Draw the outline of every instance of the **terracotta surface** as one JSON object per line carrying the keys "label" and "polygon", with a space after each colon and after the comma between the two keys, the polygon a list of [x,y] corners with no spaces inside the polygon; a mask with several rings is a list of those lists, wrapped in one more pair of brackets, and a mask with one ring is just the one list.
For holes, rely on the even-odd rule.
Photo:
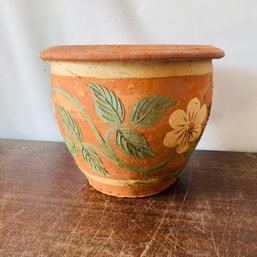
{"label": "terracotta surface", "polygon": [[41,59],[45,60],[54,61],[93,61],[91,62],[100,61],[123,61],[146,60],[160,60],[164,61],[187,60],[200,60],[209,59],[220,58],[224,56],[224,52],[218,48],[208,45],[90,45],[84,46],[85,45],[76,45],[72,46],[57,46],[47,49],[40,54]]}
{"label": "terracotta surface", "polygon": [[102,194],[93,189],[88,183],[85,177],[76,166],[64,143],[5,140],[0,140],[0,257],[7,257],[141,257],[165,257],[169,256],[184,257],[224,256],[229,257],[243,256],[248,257],[257,257],[257,225],[257,168],[256,164],[257,154],[250,153],[203,151],[195,151],[187,165],[174,185],[160,194],[146,198],[132,199],[120,199]]}
{"label": "terracotta surface", "polygon": [[[177,57],[182,58],[186,56],[191,58],[193,53],[195,57],[207,58],[221,57],[221,51],[209,46],[134,46],[137,50],[133,50],[132,57],[136,57],[134,61],[117,61],[122,57],[126,58],[127,50],[134,48],[122,46],[117,53],[107,54],[107,50],[116,49],[104,46],[97,48],[90,46],[80,47],[54,48],[51,53],[61,54],[60,49],[65,50],[61,53],[67,56],[70,48],[70,54],[88,54],[86,58],[96,53],[105,60],[111,56],[117,57],[115,62],[79,62],[80,57],[74,62],[53,61],[51,66],[52,98],[55,108],[55,114],[62,134],[68,147],[78,166],[87,177],[91,185],[96,189],[106,194],[122,197],[140,197],[147,196],[160,192],[175,182],[180,172],[186,164],[202,135],[210,112],[211,106],[213,85],[211,60],[193,61],[170,62],[164,62],[158,58],[166,52],[166,58]],[[138,61],[138,56],[145,57],[144,61]],[[154,60],[146,60],[151,55]]]}
{"label": "terracotta surface", "polygon": [[[124,105],[125,111],[125,116],[123,124],[131,124],[125,127],[139,132],[143,135],[151,149],[156,153],[156,157],[140,159],[129,157],[120,150],[115,142],[115,128],[110,135],[110,141],[117,155],[124,163],[135,166],[142,167],[148,167],[157,165],[168,157],[173,150],[165,146],[163,142],[165,135],[172,130],[169,124],[169,117],[175,110],[179,109],[186,110],[188,103],[191,99],[196,97],[200,100],[202,104],[211,105],[212,89],[209,88],[212,83],[212,74],[207,74],[202,75],[170,78],[146,79],[104,79],[88,78],[66,77],[52,75],[52,88],[60,88],[77,100],[85,111],[90,117],[100,133],[104,137],[110,126],[102,121],[99,117],[94,107],[95,106],[94,99],[90,90],[86,85],[89,83],[93,83],[104,86],[116,94]],[[166,110],[159,121],[155,124],[146,128],[137,127],[130,123],[130,113],[132,108],[135,103],[150,95],[163,95],[175,100],[177,102]],[[141,179],[162,177],[173,173],[177,175],[177,170],[181,170],[189,158],[192,149],[189,149],[189,153],[176,154],[174,158],[166,165],[159,169],[147,172],[138,172],[129,170],[114,163],[101,156],[101,159],[105,168],[111,176],[106,177],[105,179],[125,180],[137,180]],[[76,106],[64,96],[58,92],[53,91],[52,99],[56,109],[56,116],[62,133],[65,137],[69,137],[69,133],[65,129],[57,109],[60,105],[65,107],[75,119],[83,135],[83,142],[90,143],[99,148],[102,149],[95,135],[90,126]],[[151,190],[148,185],[130,186],[119,186],[117,190],[116,186],[106,185],[98,182],[98,185],[89,179],[92,185],[99,190],[105,193],[120,196],[142,196],[151,194]],[[99,175],[85,161],[80,152],[75,158],[77,164],[81,170],[88,172],[94,175]],[[155,184],[152,193],[161,191],[174,182],[174,179],[170,179],[168,185],[165,180]],[[203,129],[207,120],[207,113],[203,125]],[[192,148],[196,147],[193,143]]]}

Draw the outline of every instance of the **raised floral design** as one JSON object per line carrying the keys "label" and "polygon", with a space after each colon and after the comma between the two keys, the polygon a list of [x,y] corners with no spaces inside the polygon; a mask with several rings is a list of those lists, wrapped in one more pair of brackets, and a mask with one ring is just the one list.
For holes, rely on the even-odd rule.
{"label": "raised floral design", "polygon": [[206,104],[201,106],[199,99],[195,97],[188,103],[186,112],[180,108],[172,113],[169,119],[169,124],[173,130],[167,133],[164,139],[164,146],[171,148],[176,148],[176,153],[181,153],[186,152],[193,143],[195,143],[200,136],[203,128],[202,125],[206,117],[207,113],[207,108]]}
{"label": "raised floral design", "polygon": [[135,103],[130,112],[130,123],[124,123],[125,113],[125,108],[120,98],[113,92],[107,88],[98,84],[88,83],[87,87],[93,94],[96,112],[99,118],[105,123],[110,126],[104,135],[101,134],[92,120],[79,103],[79,102],[61,88],[53,88],[52,90],[61,94],[71,101],[79,111],[81,115],[90,126],[100,146],[97,146],[85,141],[81,130],[78,123],[73,115],[64,107],[60,105],[57,108],[64,129],[68,136],[65,141],[70,151],[75,158],[79,153],[86,163],[96,172],[104,176],[110,175],[106,169],[102,160],[99,155],[120,166],[132,171],[141,172],[146,172],[159,169],[167,164],[175,155],[175,150],[171,151],[167,158],[156,165],[144,166],[138,166],[130,164],[120,159],[114,150],[110,137],[111,133],[115,133],[115,142],[118,149],[130,158],[143,159],[155,157],[157,154],[151,147],[142,133],[132,127],[143,128],[148,127],[157,123],[168,108],[176,103],[176,101],[165,96],[150,96],[142,99]]}

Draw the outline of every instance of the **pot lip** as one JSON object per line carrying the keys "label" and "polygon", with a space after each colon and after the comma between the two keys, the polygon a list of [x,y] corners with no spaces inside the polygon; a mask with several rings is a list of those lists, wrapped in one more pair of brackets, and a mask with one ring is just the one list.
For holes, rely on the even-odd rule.
{"label": "pot lip", "polygon": [[181,44],[177,45],[171,44],[146,44],[142,45],[136,44],[138,45],[72,45],[56,46],[48,48],[40,53],[40,59],[47,61],[59,61],[82,62],[102,62],[125,61],[162,61],[166,62],[177,61],[196,61],[216,59],[222,58],[225,54],[223,50],[210,45],[191,45]]}

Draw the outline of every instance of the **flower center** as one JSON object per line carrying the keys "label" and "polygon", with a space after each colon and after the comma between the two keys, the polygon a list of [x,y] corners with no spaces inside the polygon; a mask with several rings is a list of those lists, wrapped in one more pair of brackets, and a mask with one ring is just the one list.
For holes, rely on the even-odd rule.
{"label": "flower center", "polygon": [[186,130],[188,133],[192,133],[194,129],[194,124],[191,120],[186,126]]}

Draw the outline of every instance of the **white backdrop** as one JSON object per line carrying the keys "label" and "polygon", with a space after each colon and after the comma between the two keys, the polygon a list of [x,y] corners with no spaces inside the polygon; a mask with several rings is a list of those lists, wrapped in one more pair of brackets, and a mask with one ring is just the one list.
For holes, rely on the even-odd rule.
{"label": "white backdrop", "polygon": [[214,62],[215,73],[214,78],[214,102],[210,120],[198,149],[232,150],[239,151],[257,151],[257,63],[257,0],[218,0],[214,1],[198,0],[154,0],[26,0],[0,0],[0,137],[5,138],[62,141],[54,118],[52,105],[50,99],[50,66],[42,62],[38,57],[41,50],[53,45],[76,44],[103,44],[184,43],[211,44],[225,50],[226,54],[225,58]]}

